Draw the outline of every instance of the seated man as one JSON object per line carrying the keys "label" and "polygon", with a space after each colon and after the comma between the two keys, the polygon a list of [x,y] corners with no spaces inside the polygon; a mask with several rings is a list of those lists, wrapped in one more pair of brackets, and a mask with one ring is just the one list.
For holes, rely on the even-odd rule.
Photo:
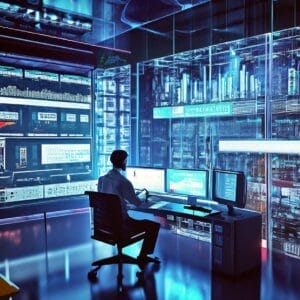
{"label": "seated man", "polygon": [[[98,192],[108,193],[117,195],[120,197],[122,205],[123,217],[125,221],[125,229],[129,231],[138,229],[146,232],[138,259],[142,263],[146,263],[152,261],[159,261],[148,256],[148,255],[153,253],[158,235],[160,224],[150,220],[136,220],[128,215],[126,201],[136,206],[143,206],[146,200],[146,193],[142,192],[137,196],[132,184],[126,177],[121,174],[122,170],[126,171],[126,166],[128,154],[123,150],[116,150],[111,153],[110,160],[113,166],[113,168],[105,175],[98,178]],[[143,196],[144,201],[141,200]]]}

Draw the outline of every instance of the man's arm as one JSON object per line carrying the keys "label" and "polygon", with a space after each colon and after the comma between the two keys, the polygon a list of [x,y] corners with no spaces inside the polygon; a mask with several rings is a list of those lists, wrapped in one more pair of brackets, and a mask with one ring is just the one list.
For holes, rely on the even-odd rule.
{"label": "man's arm", "polygon": [[129,203],[135,205],[135,206],[139,206],[146,201],[146,199],[147,195],[146,190],[138,194],[138,197],[135,193],[134,187],[130,181],[126,181],[126,183],[123,189],[124,197]]}

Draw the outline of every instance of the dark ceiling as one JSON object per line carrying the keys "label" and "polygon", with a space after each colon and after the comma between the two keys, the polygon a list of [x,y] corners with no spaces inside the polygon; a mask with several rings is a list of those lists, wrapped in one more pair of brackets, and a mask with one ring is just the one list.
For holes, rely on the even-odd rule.
{"label": "dark ceiling", "polygon": [[118,36],[171,14],[184,10],[208,1],[208,0],[104,0],[21,0],[10,1],[1,0],[0,5],[0,27],[1,51],[23,55],[42,57],[47,56],[47,58],[67,61],[85,65],[95,65],[101,52],[115,53],[119,55],[129,54],[130,50],[116,47],[114,42]]}
{"label": "dark ceiling", "polygon": [[[118,64],[123,61],[133,62],[166,55],[230,40],[271,31],[271,6],[273,5],[275,27],[287,27],[299,23],[297,21],[299,8],[295,9],[295,0],[216,0],[14,0],[10,1],[0,0],[0,62],[12,63],[29,61],[29,65],[40,59],[41,67],[48,63],[56,68],[61,68],[61,62],[80,72],[84,72],[88,69],[111,66],[108,61]],[[39,65],[37,61],[35,68]]]}

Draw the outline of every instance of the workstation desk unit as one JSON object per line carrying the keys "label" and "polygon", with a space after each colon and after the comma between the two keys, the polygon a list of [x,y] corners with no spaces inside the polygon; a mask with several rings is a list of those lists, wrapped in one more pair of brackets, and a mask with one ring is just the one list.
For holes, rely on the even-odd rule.
{"label": "workstation desk unit", "polygon": [[207,222],[211,224],[211,263],[212,271],[232,276],[237,276],[260,267],[261,261],[261,231],[262,219],[261,214],[249,210],[234,208],[233,214],[228,214],[225,206],[219,205],[213,205],[211,213],[188,209],[185,204],[161,201],[149,206],[150,207],[144,210],[155,215],[167,218],[174,217],[180,217]]}

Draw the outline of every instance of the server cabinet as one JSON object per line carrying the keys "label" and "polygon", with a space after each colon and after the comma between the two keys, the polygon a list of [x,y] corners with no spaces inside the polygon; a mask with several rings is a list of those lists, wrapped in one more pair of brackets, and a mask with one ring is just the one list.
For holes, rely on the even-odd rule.
{"label": "server cabinet", "polygon": [[95,100],[95,131],[96,153],[96,166],[98,175],[105,173],[111,166],[109,159],[111,152],[116,149],[122,149],[130,153],[131,141],[131,100],[130,96],[131,90],[130,80],[131,70],[130,65],[107,69],[99,69],[94,72]]}

